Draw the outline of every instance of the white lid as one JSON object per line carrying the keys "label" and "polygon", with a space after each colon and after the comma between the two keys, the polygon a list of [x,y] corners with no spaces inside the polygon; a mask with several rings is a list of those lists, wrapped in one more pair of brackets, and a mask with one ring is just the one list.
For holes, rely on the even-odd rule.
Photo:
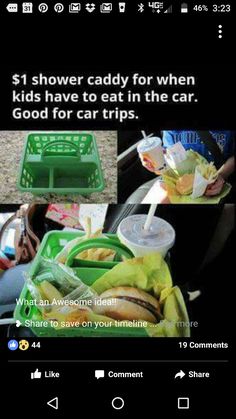
{"label": "white lid", "polygon": [[167,222],[161,218],[154,216],[149,230],[147,232],[143,229],[147,216],[146,214],[136,214],[138,215],[133,215],[126,218],[120,223],[119,228],[120,232],[126,240],[138,246],[144,247],[156,248],[156,249],[170,246],[174,242],[175,238],[175,231],[171,225]]}
{"label": "white lid", "polygon": [[141,141],[140,142],[137,147],[138,154],[139,153],[140,153],[148,151],[158,146],[162,145],[162,142],[160,138],[158,137],[149,137],[151,138],[146,138]]}

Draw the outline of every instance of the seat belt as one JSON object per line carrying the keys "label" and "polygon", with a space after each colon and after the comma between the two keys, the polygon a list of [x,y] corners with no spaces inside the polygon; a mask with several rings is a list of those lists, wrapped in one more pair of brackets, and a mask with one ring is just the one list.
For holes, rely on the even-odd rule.
{"label": "seat belt", "polygon": [[209,131],[196,131],[201,140],[205,145],[210,153],[212,154],[216,168],[219,169],[225,162],[225,160],[223,154],[216,141],[213,137]]}

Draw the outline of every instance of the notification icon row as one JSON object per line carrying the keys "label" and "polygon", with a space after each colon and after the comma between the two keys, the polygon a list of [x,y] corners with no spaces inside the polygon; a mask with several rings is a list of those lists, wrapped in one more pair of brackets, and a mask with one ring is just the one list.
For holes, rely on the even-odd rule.
{"label": "notification icon row", "polygon": [[[79,13],[82,9],[81,3],[73,2],[68,5],[68,13]],[[101,13],[111,13],[113,9],[113,4],[108,2],[99,4],[99,9]],[[21,9],[22,13],[33,13],[33,7],[35,7],[32,2],[23,2]],[[13,3],[8,3],[6,8],[9,13],[16,13],[20,11],[20,4],[11,2]],[[91,13],[95,11],[98,6],[94,3],[87,3],[83,5],[84,9],[89,13]],[[58,13],[62,13],[65,9],[65,5],[62,3],[57,3],[53,5],[54,12]],[[49,9],[48,3],[40,3],[37,7],[38,11],[42,13],[46,13]],[[124,13],[126,10],[126,2],[118,2],[118,9],[120,13]]]}

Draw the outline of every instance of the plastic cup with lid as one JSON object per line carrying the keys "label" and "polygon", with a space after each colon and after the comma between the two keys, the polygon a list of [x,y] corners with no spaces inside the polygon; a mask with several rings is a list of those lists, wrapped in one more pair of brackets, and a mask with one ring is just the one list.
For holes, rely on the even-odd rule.
{"label": "plastic cup with lid", "polygon": [[138,153],[143,165],[148,169],[155,172],[164,169],[166,165],[163,151],[162,142],[160,138],[158,137],[147,137],[140,141],[140,142],[137,147],[137,149]]}
{"label": "plastic cup with lid", "polygon": [[169,250],[173,247],[175,240],[175,230],[168,222],[161,218],[154,216],[148,231],[144,230],[145,222],[147,218],[147,214],[136,214],[138,215],[133,215],[126,218],[120,223],[117,233],[119,240],[133,252],[134,256],[139,257],[150,253],[159,252],[164,258]]}

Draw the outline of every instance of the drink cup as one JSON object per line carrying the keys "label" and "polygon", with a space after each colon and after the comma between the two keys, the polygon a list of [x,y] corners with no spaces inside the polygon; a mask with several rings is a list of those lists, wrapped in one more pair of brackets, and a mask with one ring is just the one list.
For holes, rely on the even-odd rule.
{"label": "drink cup", "polygon": [[170,248],[174,245],[175,239],[175,231],[169,223],[162,219],[158,217],[153,217],[150,227],[148,231],[144,230],[144,227],[147,216],[146,214],[136,214],[138,215],[133,215],[126,218],[121,222],[118,228],[117,234],[120,241],[125,245],[133,252],[134,256],[138,257],[143,256],[147,254],[156,252],[160,253],[164,257],[165,257]]}
{"label": "drink cup", "polygon": [[146,138],[144,139],[138,144],[137,149],[138,152],[143,165],[148,169],[154,172],[164,169],[165,165],[165,161],[161,139],[158,137],[149,137],[151,138]]}

